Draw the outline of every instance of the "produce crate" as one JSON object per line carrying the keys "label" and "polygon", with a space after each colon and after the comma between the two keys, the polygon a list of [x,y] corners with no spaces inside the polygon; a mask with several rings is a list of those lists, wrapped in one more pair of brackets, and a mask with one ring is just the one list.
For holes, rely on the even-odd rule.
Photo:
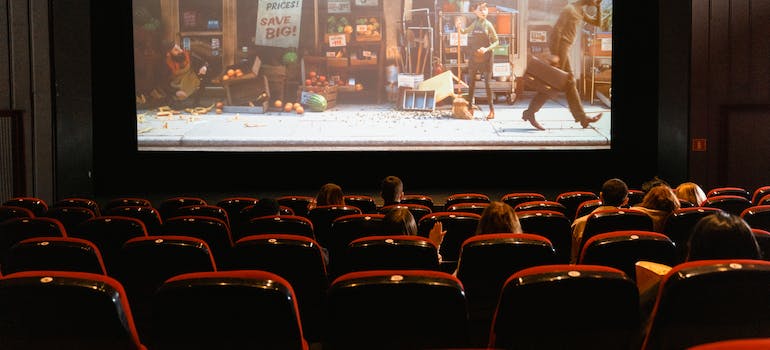
{"label": "produce crate", "polygon": [[228,80],[222,81],[222,86],[225,88],[227,104],[231,106],[247,106],[256,103],[260,95],[264,92],[268,94],[268,98],[272,95],[270,91],[270,84],[266,75],[260,75],[258,76],[251,72],[237,78],[233,78]]}
{"label": "produce crate", "polygon": [[337,87],[333,86],[318,87],[312,86],[300,86],[298,90],[298,100],[301,104],[305,104],[308,97],[312,94],[319,94],[325,97],[327,101],[327,108],[332,108],[336,106],[337,94]]}

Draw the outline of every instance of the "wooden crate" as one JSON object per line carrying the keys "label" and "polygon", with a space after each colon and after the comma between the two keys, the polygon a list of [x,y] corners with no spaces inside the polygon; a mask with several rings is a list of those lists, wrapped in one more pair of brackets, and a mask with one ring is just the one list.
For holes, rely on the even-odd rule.
{"label": "wooden crate", "polygon": [[304,104],[307,98],[311,94],[316,93],[321,95],[325,97],[327,101],[327,108],[331,108],[336,106],[337,94],[337,87],[334,86],[318,87],[300,86],[298,90],[297,98],[300,103]]}
{"label": "wooden crate", "polygon": [[250,72],[238,78],[233,78],[228,80],[222,81],[222,86],[225,88],[227,104],[233,106],[239,105],[244,106],[249,105],[249,102],[254,103],[259,95],[263,92],[267,92],[268,97],[272,96],[270,89],[270,85],[266,76],[262,74],[258,76]]}

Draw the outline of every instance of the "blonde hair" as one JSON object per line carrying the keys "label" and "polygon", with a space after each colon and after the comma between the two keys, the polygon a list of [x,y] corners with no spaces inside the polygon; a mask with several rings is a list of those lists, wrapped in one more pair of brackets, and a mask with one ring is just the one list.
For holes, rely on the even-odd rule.
{"label": "blonde hair", "polygon": [[702,202],[706,200],[706,195],[702,188],[697,184],[693,182],[684,182],[677,186],[675,190],[676,196],[680,199],[691,203],[696,206],[699,206]]}

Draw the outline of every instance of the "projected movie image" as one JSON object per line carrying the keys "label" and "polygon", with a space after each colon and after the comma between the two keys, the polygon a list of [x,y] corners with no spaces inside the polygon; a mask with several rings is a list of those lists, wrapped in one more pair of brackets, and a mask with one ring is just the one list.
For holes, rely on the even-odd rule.
{"label": "projected movie image", "polygon": [[141,151],[311,152],[320,151],[410,151],[580,149],[608,150],[612,145],[612,0],[605,0],[409,1],[403,0],[132,0],[137,150]]}

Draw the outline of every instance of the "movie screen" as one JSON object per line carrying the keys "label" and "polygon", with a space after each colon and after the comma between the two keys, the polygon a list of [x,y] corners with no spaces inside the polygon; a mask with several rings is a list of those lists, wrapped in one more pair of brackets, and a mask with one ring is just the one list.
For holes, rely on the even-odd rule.
{"label": "movie screen", "polygon": [[283,152],[346,151],[409,151],[581,149],[609,150],[612,145],[613,0],[514,0],[481,2],[460,0],[415,1],[399,0],[133,0],[134,87],[136,96],[136,132],[138,151]]}

